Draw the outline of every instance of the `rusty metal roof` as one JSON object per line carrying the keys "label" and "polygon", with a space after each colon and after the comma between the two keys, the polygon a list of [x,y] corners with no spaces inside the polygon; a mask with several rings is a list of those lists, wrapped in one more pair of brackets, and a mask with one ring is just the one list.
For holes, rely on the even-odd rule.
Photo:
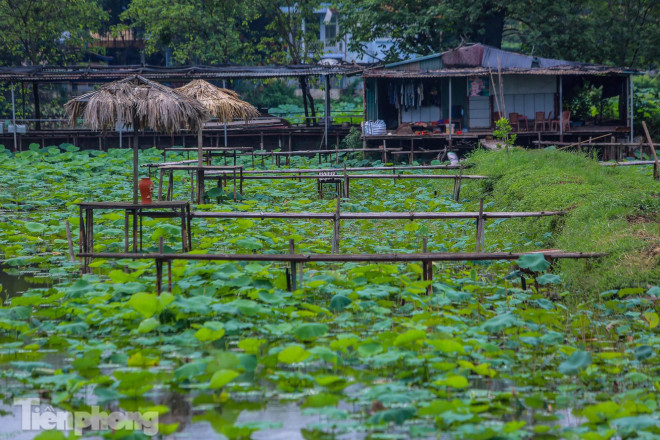
{"label": "rusty metal roof", "polygon": [[104,82],[117,80],[132,75],[138,74],[151,80],[162,81],[171,81],[199,79],[212,80],[242,78],[246,79],[257,78],[275,78],[328,75],[355,75],[363,72],[363,67],[356,65],[294,65],[262,66],[239,66],[235,65],[213,66],[192,66],[166,67],[143,65],[113,66],[85,65],[87,66],[24,66],[0,67],[0,82],[24,81],[41,82]]}
{"label": "rusty metal roof", "polygon": [[[638,71],[629,69],[608,66],[586,65],[562,65],[564,66],[521,68],[501,68],[501,73],[507,75],[572,75],[576,76],[585,75],[616,76],[638,73]],[[480,67],[470,67],[466,68],[450,68],[434,70],[415,71],[395,70],[373,69],[367,69],[362,73],[362,77],[367,78],[435,78],[450,77],[483,76],[491,74],[497,74],[498,70],[490,68]]]}
{"label": "rusty metal roof", "polygon": [[[458,77],[470,75],[483,75],[499,69],[505,74],[568,75],[621,75],[641,72],[632,69],[547,58],[537,57],[501,49],[481,44],[472,44],[440,53],[390,64],[378,68],[368,69],[363,73],[362,77],[389,77],[412,78],[437,77]],[[434,69],[427,61],[431,59],[441,59],[440,68]]]}

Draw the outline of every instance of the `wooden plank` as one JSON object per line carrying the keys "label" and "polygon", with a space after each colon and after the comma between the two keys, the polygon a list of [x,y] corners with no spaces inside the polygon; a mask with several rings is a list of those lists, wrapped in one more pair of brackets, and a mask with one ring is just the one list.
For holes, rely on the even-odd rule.
{"label": "wooden plank", "polygon": [[531,253],[540,253],[547,257],[555,259],[573,259],[596,258],[605,256],[605,253],[585,252],[537,251],[523,253],[505,252],[483,253],[417,253],[365,254],[184,254],[168,253],[164,254],[154,253],[108,253],[100,252],[80,253],[78,257],[91,258],[120,259],[149,259],[203,261],[258,261],[289,262],[293,261],[300,262],[393,262],[438,261],[464,261],[487,260],[514,260]]}
{"label": "wooden plank", "polygon": [[[566,211],[533,211],[529,212],[413,212],[343,212],[339,213],[340,220],[351,220],[388,219],[397,220],[450,219],[476,219],[481,216],[485,219],[496,219],[537,217],[563,215]],[[320,213],[302,212],[298,213],[284,212],[211,212],[195,211],[191,213],[191,218],[213,218],[236,219],[246,218],[251,219],[308,219],[333,220],[338,213]]]}
{"label": "wooden plank", "polygon": [[603,166],[633,166],[654,165],[655,161],[650,160],[648,161],[644,161],[636,160],[634,161],[630,161],[608,162],[600,162],[599,164]]}
{"label": "wooden plank", "polygon": [[[349,174],[347,178],[354,179],[412,179],[429,180],[448,179],[453,180],[458,178],[458,175],[444,175],[422,174]],[[318,179],[318,176],[312,175],[244,175],[243,180],[283,180],[292,179],[296,180],[301,179]],[[477,175],[463,175],[461,179],[487,179],[489,176]],[[207,177],[221,176],[220,172],[215,174],[206,174]]]}

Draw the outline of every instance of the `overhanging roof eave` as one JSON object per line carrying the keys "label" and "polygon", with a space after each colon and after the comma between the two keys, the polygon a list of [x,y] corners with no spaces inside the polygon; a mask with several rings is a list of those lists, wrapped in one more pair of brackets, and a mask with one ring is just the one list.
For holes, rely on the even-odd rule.
{"label": "overhanging roof eave", "polygon": [[352,65],[340,66],[303,65],[299,66],[188,66],[170,68],[155,66],[61,66],[0,67],[0,82],[101,82],[114,81],[132,75],[138,74],[150,80],[165,81],[189,81],[195,79],[217,80],[224,79],[291,78],[328,75],[333,76],[341,75],[352,76],[357,75],[364,71],[362,67]]}

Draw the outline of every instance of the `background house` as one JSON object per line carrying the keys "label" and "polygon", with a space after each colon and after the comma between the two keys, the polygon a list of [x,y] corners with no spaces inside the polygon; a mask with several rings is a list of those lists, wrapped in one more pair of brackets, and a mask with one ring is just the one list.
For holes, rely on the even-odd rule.
{"label": "background house", "polygon": [[[563,96],[587,82],[602,87],[602,99],[620,95],[624,108],[615,124],[620,132],[630,127],[632,75],[638,72],[623,68],[536,57],[503,50],[479,44],[473,44],[449,51],[390,64],[379,68],[367,69],[363,75],[365,94],[366,119],[370,120],[383,119],[390,130],[405,122],[419,122],[444,121],[450,118],[466,131],[489,131],[493,125],[495,112],[500,112],[507,117],[515,113],[528,119],[529,130],[533,130],[533,122],[539,112],[556,119],[561,110],[570,111]],[[497,71],[501,73],[502,93],[500,94],[500,81]]]}

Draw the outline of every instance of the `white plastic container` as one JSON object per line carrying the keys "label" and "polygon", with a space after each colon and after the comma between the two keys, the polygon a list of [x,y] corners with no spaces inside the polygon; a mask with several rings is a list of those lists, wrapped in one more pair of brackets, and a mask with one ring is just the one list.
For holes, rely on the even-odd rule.
{"label": "white plastic container", "polygon": [[26,133],[27,131],[27,127],[26,125],[16,124],[17,125],[10,124],[8,127],[8,133]]}

